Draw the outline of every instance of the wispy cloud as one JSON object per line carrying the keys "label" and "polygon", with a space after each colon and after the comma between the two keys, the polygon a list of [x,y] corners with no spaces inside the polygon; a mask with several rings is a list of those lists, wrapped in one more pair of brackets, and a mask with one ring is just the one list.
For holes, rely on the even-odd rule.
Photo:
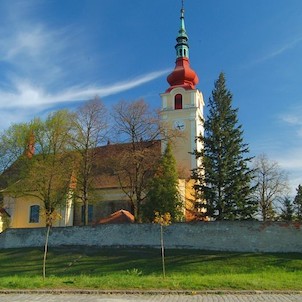
{"label": "wispy cloud", "polygon": [[283,114],[279,116],[279,120],[283,123],[282,126],[286,133],[291,133],[287,137],[279,138],[283,141],[282,146],[278,151],[273,154],[274,159],[278,162],[281,168],[289,172],[290,185],[292,193],[295,194],[295,188],[300,184],[302,184],[302,177],[301,173],[302,167],[302,143],[301,139],[302,135],[302,108],[298,106],[294,108],[289,108],[288,112]]}
{"label": "wispy cloud", "polygon": [[300,183],[302,185],[302,177],[301,173],[302,167],[302,146],[298,147],[289,146],[289,147],[285,149],[279,149],[278,153],[276,150],[270,154],[268,154],[269,158],[277,162],[280,168],[288,174],[290,193],[293,197],[296,193],[296,189]]}
{"label": "wispy cloud", "polygon": [[281,167],[287,170],[300,170],[301,172],[302,166],[302,148],[298,148],[300,149],[292,149],[287,152],[283,151],[282,154],[281,153],[279,157],[276,157],[276,161],[280,164]]}
{"label": "wispy cloud", "polygon": [[116,94],[139,86],[156,79],[168,73],[168,69],[156,71],[128,80],[119,82],[106,86],[74,86],[56,93],[52,93],[42,88],[35,86],[28,82],[19,81],[15,83],[15,92],[0,92],[0,99],[5,100],[5,102],[0,102],[0,109],[30,108],[34,107],[37,108],[37,106],[41,108],[57,104],[79,101],[90,99],[96,95],[103,97]]}
{"label": "wispy cloud", "polygon": [[283,45],[277,49],[273,50],[272,52],[261,58],[257,60],[258,63],[261,62],[268,60],[280,55],[289,50],[293,48],[297,45],[302,41],[302,37],[300,37],[295,39],[291,41],[290,41],[284,45]]}
{"label": "wispy cloud", "polygon": [[291,49],[295,48],[296,46],[302,42],[302,36],[294,38],[293,39],[281,45],[280,45],[274,49],[273,49],[268,53],[263,56],[256,59],[250,62],[246,67],[248,67],[256,65],[260,63],[262,63],[275,58],[275,57],[279,56],[288,51]]}
{"label": "wispy cloud", "polygon": [[295,113],[287,113],[280,115],[280,120],[287,125],[294,128],[297,136],[300,137],[302,137],[302,109],[296,108],[295,111]]}
{"label": "wispy cloud", "polygon": [[[15,36],[11,37],[7,37],[6,39],[1,41],[1,48],[7,50],[3,55],[2,60],[5,61],[12,62],[20,56],[25,57],[31,57],[33,60],[37,58],[48,44],[46,40],[45,33],[42,27],[39,26],[29,31],[23,31],[17,32]],[[3,47],[7,45],[10,47]]]}
{"label": "wispy cloud", "polygon": [[[37,82],[41,85],[50,85],[56,82],[58,83],[75,72],[81,64],[77,62],[76,57],[80,57],[84,51],[89,51],[83,47],[79,47],[80,39],[77,40],[75,33],[72,33],[71,29],[67,27],[58,29],[51,29],[42,24],[27,24],[26,22],[16,29],[12,30],[9,34],[3,31],[0,32],[0,63],[5,63],[6,68],[2,70],[2,74],[5,75],[8,82],[15,82],[15,78],[21,77],[33,82]],[[84,74],[87,67],[84,63],[81,67]],[[76,53],[73,48],[77,49]]]}
{"label": "wispy cloud", "polygon": [[74,86],[56,93],[52,93],[40,87],[35,86],[27,82],[20,81],[15,83],[15,92],[5,91],[0,91],[0,108],[5,119],[1,119],[0,124],[0,129],[3,129],[7,127],[11,124],[29,120],[42,111],[52,110],[55,106],[64,104],[67,105],[71,102],[81,101],[90,99],[97,95],[101,97],[104,97],[112,95],[140,86],[166,74],[170,70],[161,70],[142,75],[139,77],[116,83],[106,86]]}
{"label": "wispy cloud", "polygon": [[[43,3],[32,0],[28,0],[25,6],[24,1],[15,1],[13,6],[10,1],[0,3],[0,109],[5,113],[6,119],[0,122],[0,128],[6,127],[9,122],[18,122],[42,111],[54,109],[56,105],[61,105],[93,98],[96,95],[104,97],[116,94],[139,86],[154,80],[166,74],[169,70],[164,69],[150,72],[147,71],[139,76],[115,80],[111,74],[112,84],[101,85],[101,79],[95,82],[95,78],[99,78],[99,74],[96,74],[97,70],[102,69],[102,59],[108,55],[101,53],[94,42],[95,38],[92,33],[83,32],[77,27],[70,24],[64,27],[57,27],[46,24],[36,11],[37,7]],[[93,62],[88,62],[90,57],[94,57]]]}
{"label": "wispy cloud", "polygon": [[[62,87],[62,83],[68,82],[68,77],[73,74],[76,67],[81,64],[76,64],[73,54],[76,52],[78,56],[87,49],[86,43],[81,47],[78,46],[83,42],[77,30],[70,26],[60,27],[51,26],[45,23],[39,16],[37,11],[37,7],[41,7],[42,3],[31,0],[25,2],[16,0],[13,4],[7,1],[0,3],[0,62],[1,66],[0,75],[1,80],[0,85],[1,93],[10,98],[16,94],[27,95],[28,91],[20,92],[20,88],[28,88],[30,82],[32,86],[43,87],[44,91],[52,90],[56,87]],[[82,72],[85,73],[85,64],[83,64]],[[4,91],[11,91],[8,94]]]}
{"label": "wispy cloud", "polygon": [[292,125],[298,125],[298,126],[302,125],[302,120],[301,116],[292,114],[284,114],[286,115],[282,115],[281,118],[285,123]]}

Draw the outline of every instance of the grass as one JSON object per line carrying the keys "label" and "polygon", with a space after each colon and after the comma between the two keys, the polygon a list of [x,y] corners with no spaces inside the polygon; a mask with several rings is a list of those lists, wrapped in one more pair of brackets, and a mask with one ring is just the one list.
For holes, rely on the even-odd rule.
{"label": "grass", "polygon": [[162,278],[160,250],[156,249],[104,249],[88,247],[63,247],[49,249],[47,261],[47,277],[45,281],[42,280],[42,266],[43,250],[38,248],[0,250],[0,289],[42,289],[46,288],[69,289],[147,289],[198,290],[223,290],[227,289],[240,290],[302,290],[302,254],[283,254],[227,253],[207,252],[195,250],[166,250],[166,266],[167,278]]}

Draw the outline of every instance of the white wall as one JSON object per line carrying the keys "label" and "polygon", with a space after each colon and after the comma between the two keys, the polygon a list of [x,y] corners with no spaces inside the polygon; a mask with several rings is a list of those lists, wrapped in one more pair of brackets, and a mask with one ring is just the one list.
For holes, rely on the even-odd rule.
{"label": "white wall", "polygon": [[[252,222],[197,222],[192,224],[184,223],[174,224],[165,228],[165,244],[166,248],[182,248],[221,251],[254,252],[302,252],[302,229],[301,224],[296,224],[277,222],[272,223]],[[107,247],[124,246],[157,247],[160,245],[160,233],[159,226],[154,224],[106,224],[93,227],[74,227],[54,228],[51,230],[49,246],[72,245],[81,245]],[[46,228],[38,228],[36,229],[9,229],[0,234],[0,248],[10,248],[39,246],[43,246],[46,232]]]}

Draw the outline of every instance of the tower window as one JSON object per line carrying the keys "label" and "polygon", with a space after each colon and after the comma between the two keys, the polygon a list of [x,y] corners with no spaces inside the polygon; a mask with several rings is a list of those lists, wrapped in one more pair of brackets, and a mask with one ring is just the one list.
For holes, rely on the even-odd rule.
{"label": "tower window", "polygon": [[175,94],[175,103],[174,105],[176,106],[174,106],[176,110],[178,109],[182,109],[182,96],[181,94],[177,94],[176,96]]}
{"label": "tower window", "polygon": [[33,205],[31,206],[30,207],[30,213],[29,222],[32,223],[38,223],[39,221],[40,206],[38,205]]}

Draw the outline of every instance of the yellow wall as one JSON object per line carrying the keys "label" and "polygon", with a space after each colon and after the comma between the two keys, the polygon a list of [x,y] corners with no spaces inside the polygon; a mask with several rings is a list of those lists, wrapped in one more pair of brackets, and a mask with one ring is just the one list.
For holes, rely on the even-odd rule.
{"label": "yellow wall", "polygon": [[189,221],[194,220],[195,206],[195,194],[194,187],[195,181],[192,179],[190,179],[190,180],[186,182],[186,221]]}
{"label": "yellow wall", "polygon": [[[4,207],[10,215],[10,228],[29,228],[46,227],[46,221],[44,213],[44,206],[43,202],[39,199],[35,197],[31,196],[13,197],[5,194],[4,199]],[[73,226],[73,206],[68,199],[66,205],[56,211],[58,214],[57,219],[53,222],[53,226]],[[34,205],[40,206],[39,221],[37,222],[30,222],[30,207]]]}
{"label": "yellow wall", "polygon": [[0,234],[3,230],[3,226],[4,224],[2,220],[2,216],[0,214]]}
{"label": "yellow wall", "polygon": [[11,222],[10,227],[15,228],[28,228],[45,227],[45,218],[40,215],[38,223],[29,223],[30,213],[30,206],[35,205],[39,205],[42,210],[44,205],[37,198],[26,196],[16,198],[5,196],[4,199],[4,204],[6,209],[11,216]]}
{"label": "yellow wall", "polygon": [[[4,207],[11,216],[10,221],[10,228],[30,228],[45,227],[46,223],[45,217],[43,214],[44,207],[42,202],[37,198],[30,196],[24,196],[16,198],[10,196],[7,193],[4,197]],[[122,209],[129,210],[131,207],[128,201],[127,203],[128,198],[122,190],[118,188],[108,188],[104,189],[95,190],[95,202],[93,203],[94,209],[94,222],[97,222],[101,218],[107,217],[109,215],[113,212]],[[53,224],[55,226],[68,226],[81,224],[81,203],[77,203],[75,208],[70,199],[68,200],[65,207],[57,211],[60,215],[61,218],[57,219]],[[30,207],[34,205],[39,205],[40,209],[39,222],[37,223],[29,222],[30,218]],[[74,215],[74,209],[75,211],[75,217]],[[75,218],[75,223],[73,220]]]}

